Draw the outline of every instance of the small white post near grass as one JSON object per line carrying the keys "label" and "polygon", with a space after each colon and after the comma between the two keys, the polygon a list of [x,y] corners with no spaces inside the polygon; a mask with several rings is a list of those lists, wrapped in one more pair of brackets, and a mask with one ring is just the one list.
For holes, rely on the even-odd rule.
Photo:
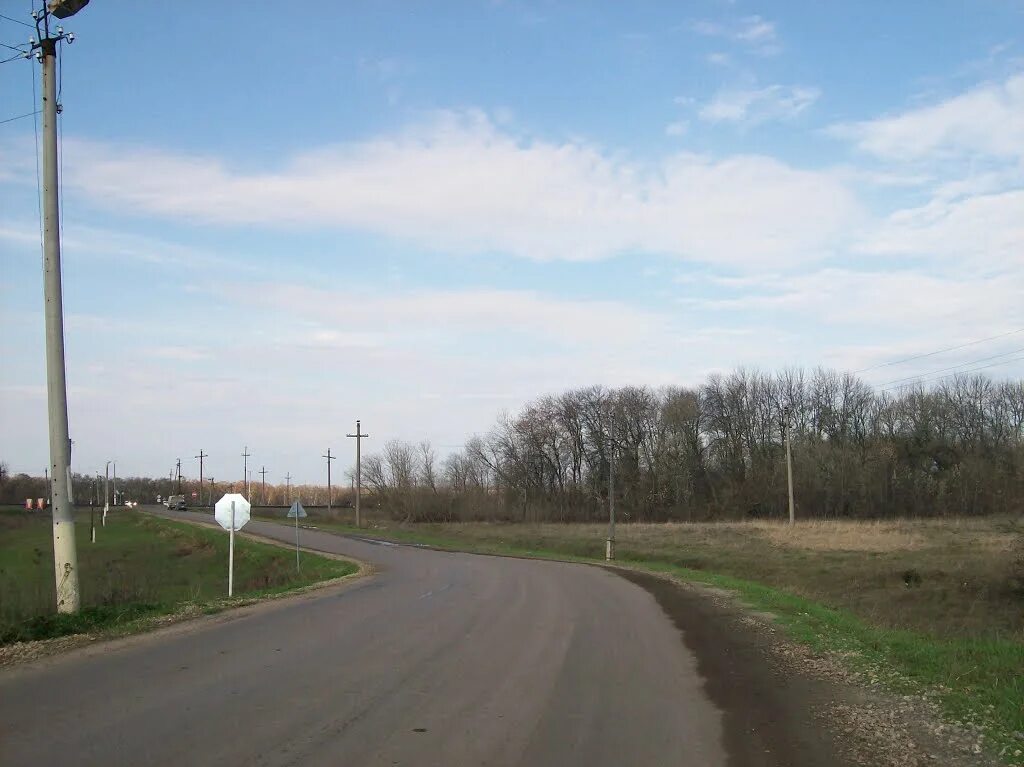
{"label": "small white post near grass", "polygon": [[243,495],[235,493],[227,493],[215,504],[215,517],[218,523],[229,532],[228,592],[229,597],[233,596],[233,568],[235,531],[241,529],[250,520],[250,504]]}
{"label": "small white post near grass", "polygon": [[299,546],[299,518],[304,518],[308,516],[301,503],[297,499],[290,508],[287,517],[295,519],[295,534],[296,556],[296,563],[297,571],[300,571]]}

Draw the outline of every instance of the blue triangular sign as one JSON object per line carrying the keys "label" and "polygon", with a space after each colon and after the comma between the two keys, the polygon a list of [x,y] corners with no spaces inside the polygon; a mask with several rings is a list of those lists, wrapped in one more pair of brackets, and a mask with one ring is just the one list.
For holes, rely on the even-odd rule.
{"label": "blue triangular sign", "polygon": [[302,505],[299,501],[295,501],[292,505],[287,515],[287,518],[306,518],[307,514]]}

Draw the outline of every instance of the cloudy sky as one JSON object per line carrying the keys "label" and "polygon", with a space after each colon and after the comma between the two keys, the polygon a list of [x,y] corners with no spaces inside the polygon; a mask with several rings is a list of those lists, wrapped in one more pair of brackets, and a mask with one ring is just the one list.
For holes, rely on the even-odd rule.
{"label": "cloudy sky", "polygon": [[[70,416],[76,471],[95,471],[115,457],[121,474],[167,475],[178,457],[194,476],[200,448],[211,454],[206,473],[240,480],[244,445],[271,481],[321,481],[328,446],[348,463],[356,417],[378,446],[390,438],[429,439],[444,453],[534,396],[588,384],[694,384],[720,369],[823,365],[862,372],[871,384],[984,366],[995,377],[1024,375],[1024,169],[1024,4],[1017,0],[753,4],[710,0],[687,3],[362,2],[321,4],[316,15],[269,3],[97,0],[65,25],[79,38],[62,56],[63,242]],[[41,277],[33,118],[0,123],[0,457],[15,469],[40,474],[47,461]],[[0,64],[0,121],[32,111],[36,63]],[[32,30],[0,18],[0,43],[24,43]],[[30,0],[0,0],[0,13],[26,20]],[[987,341],[901,365],[880,364],[983,339]]]}

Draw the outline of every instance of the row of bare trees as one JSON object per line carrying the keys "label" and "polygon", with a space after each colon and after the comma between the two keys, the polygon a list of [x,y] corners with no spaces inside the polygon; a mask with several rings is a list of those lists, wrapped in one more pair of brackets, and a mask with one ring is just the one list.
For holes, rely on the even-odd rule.
{"label": "row of bare trees", "polygon": [[486,435],[471,438],[463,449],[439,461],[429,443],[392,442],[364,461],[364,480],[378,504],[398,518],[410,520],[493,519],[595,521],[606,517],[609,465],[614,462],[616,505],[625,519],[644,521],[781,517],[786,513],[785,424],[790,423],[797,509],[799,516],[864,518],[1020,512],[1024,506],[1024,382],[995,382],[984,376],[958,376],[929,389],[919,386],[879,393],[853,375],[823,369],[766,374],[740,369],[726,376],[715,375],[699,388],[591,387],[536,399],[515,416],[503,415]]}

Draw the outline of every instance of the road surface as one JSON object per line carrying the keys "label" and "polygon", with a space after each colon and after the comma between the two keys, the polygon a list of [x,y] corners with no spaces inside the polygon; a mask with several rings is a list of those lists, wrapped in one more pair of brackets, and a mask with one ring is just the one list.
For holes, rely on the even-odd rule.
{"label": "road surface", "polygon": [[[677,765],[699,767],[741,763],[727,753],[724,715],[709,699],[695,659],[650,592],[611,572],[590,566],[451,553],[355,540],[323,532],[303,531],[303,545],[356,558],[376,566],[377,573],[344,586],[228,613],[190,625],[0,672],[0,765],[287,765],[460,767],[464,765]],[[245,531],[289,541],[291,528],[251,521]]]}

